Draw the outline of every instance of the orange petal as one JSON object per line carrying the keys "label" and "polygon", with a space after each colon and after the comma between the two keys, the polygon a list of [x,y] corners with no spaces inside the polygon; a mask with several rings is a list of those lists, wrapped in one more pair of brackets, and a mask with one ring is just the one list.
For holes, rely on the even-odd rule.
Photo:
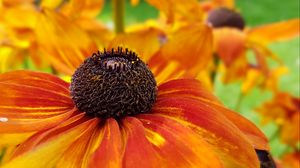
{"label": "orange petal", "polygon": [[88,121],[78,125],[67,131],[66,131],[58,136],[54,136],[56,137],[51,139],[39,145],[25,153],[21,155],[14,158],[6,164],[2,166],[5,168],[13,168],[20,167],[29,168],[52,167],[56,167],[57,162],[63,155],[66,150],[78,139],[83,136],[88,132],[93,131],[93,129],[98,122],[95,121],[97,120],[90,120]]}
{"label": "orange petal", "polygon": [[2,119],[0,123],[0,132],[6,133],[27,132],[39,130],[51,127],[57,124],[71,115],[74,111],[74,105],[69,95],[68,86],[69,84],[54,76],[49,74],[27,71],[16,71],[3,74],[0,75],[0,118]]}
{"label": "orange petal", "polygon": [[77,21],[76,19],[76,24],[86,31],[89,35],[91,39],[92,40],[97,44],[95,45],[99,47],[97,48],[102,48],[107,47],[109,42],[113,39],[114,35],[114,33],[105,25],[101,23],[97,20],[85,19],[78,19]]}
{"label": "orange petal", "polygon": [[37,19],[38,14],[36,10],[35,6],[31,5],[20,5],[18,6],[17,6],[9,8],[3,8],[3,10],[1,10],[2,15],[1,16],[1,20],[6,24],[14,28],[23,29],[31,29],[35,27]]}
{"label": "orange petal", "polygon": [[152,143],[153,147],[161,156],[161,158],[166,161],[161,163],[162,167],[199,167],[200,164],[202,168],[203,167],[211,167],[213,168],[222,167],[220,161],[212,149],[212,146],[205,142],[200,136],[195,133],[190,129],[182,125],[177,122],[162,116],[150,114],[145,114],[143,115],[139,115],[138,117],[143,123],[146,130],[146,135],[148,140]]}
{"label": "orange petal", "polygon": [[123,136],[125,137],[126,143],[125,152],[123,158],[123,166],[133,168],[137,168],[141,167],[148,168],[153,168],[160,167],[164,164],[163,159],[154,149],[151,143],[146,139],[145,130],[142,123],[137,119],[133,117],[127,117],[122,121],[124,132]]}
{"label": "orange petal", "polygon": [[239,57],[244,53],[246,48],[245,44],[245,34],[241,31],[237,29],[231,28],[218,28],[220,29],[215,29],[213,33],[214,35],[214,47],[219,57],[222,59],[226,66],[230,65],[235,61],[237,57]]}
{"label": "orange petal", "polygon": [[248,37],[250,41],[253,41],[265,44],[272,42],[287,40],[297,37],[299,37],[300,27],[300,20],[298,19],[293,19],[289,20],[262,26],[250,29],[248,33]]}
{"label": "orange petal", "polygon": [[152,56],[159,50],[160,46],[159,36],[163,33],[159,30],[154,28],[146,28],[148,29],[139,30],[137,31],[124,34],[118,34],[112,41],[109,45],[109,48],[117,47],[119,46],[123,46],[124,48],[128,48],[136,52],[139,56],[144,62],[147,62],[150,58]]}
{"label": "orange petal", "polygon": [[212,10],[217,8],[224,7],[230,9],[234,9],[235,5],[235,0],[212,0],[210,1],[201,1],[200,3],[202,10],[206,12],[207,13]]}
{"label": "orange petal", "polygon": [[90,39],[89,35],[72,22],[67,18],[63,16],[56,12],[45,9],[40,15],[36,29],[37,39],[40,51],[41,56],[48,58],[55,68],[61,72],[72,75],[77,67],[83,62],[83,60],[97,50],[96,44]]}
{"label": "orange petal", "polygon": [[251,66],[250,67],[247,59],[246,54],[246,52],[238,57],[232,62],[231,62],[229,66],[225,67],[223,66],[225,65],[221,64],[221,69],[222,67],[224,72],[225,70],[225,74],[222,80],[225,83],[227,83],[239,80],[243,80],[245,77],[248,71]]}
{"label": "orange petal", "polygon": [[104,0],[84,0],[86,1],[78,0],[69,0],[68,3],[63,6],[61,10],[65,15],[70,17],[74,19],[76,19],[81,18],[79,19],[88,18],[95,18],[99,13],[102,9],[104,4]]}
{"label": "orange petal", "polygon": [[254,147],[255,149],[264,150],[270,150],[267,137],[264,135],[262,131],[250,121],[242,116],[240,114],[230,110],[218,105],[212,105],[214,108],[220,112],[233,123],[246,135],[248,140],[252,142],[251,143]]}
{"label": "orange petal", "polygon": [[[197,24],[195,25],[181,28],[172,34],[170,38],[167,41],[162,47],[160,51],[149,61],[150,68],[154,70],[154,73],[157,78],[162,74],[168,74],[168,76],[164,77],[164,80],[173,79],[171,78],[178,77],[179,71],[183,70],[185,71],[185,75],[189,77],[195,77],[201,69],[203,69],[207,66],[211,59],[212,49],[212,38],[211,29],[204,25]],[[162,79],[158,81],[163,81]],[[173,65],[173,67],[170,66]]]}
{"label": "orange petal", "polygon": [[212,2],[215,6],[216,7],[221,7],[234,8],[235,4],[235,1],[233,0],[212,0]]}
{"label": "orange petal", "polygon": [[[155,114],[159,114],[164,116],[169,117],[185,126],[189,127],[197,133],[204,139],[213,146],[226,165],[229,167],[258,167],[259,163],[254,149],[244,134],[229,120],[220,112],[208,105],[208,104],[198,100],[190,98],[178,97],[174,97],[158,98],[158,99],[154,107],[152,112]],[[239,155],[241,151],[244,155]]]}
{"label": "orange petal", "polygon": [[32,150],[37,147],[37,146],[46,142],[49,140],[54,139],[61,135],[66,131],[73,129],[76,126],[87,121],[89,119],[85,117],[84,118],[84,113],[80,113],[80,114],[74,116],[67,119],[56,126],[52,128],[38,132],[33,135],[24,142],[18,146],[18,147],[15,151],[13,157],[16,157]]}
{"label": "orange petal", "polygon": [[[299,127],[300,123],[300,116],[299,109],[297,110],[299,111],[291,115],[289,119],[285,120],[281,128],[280,137],[282,141],[283,142],[290,145],[291,146],[296,147],[298,143],[300,140],[300,133],[299,135],[300,129]],[[298,106],[300,102],[298,98]]]}
{"label": "orange petal", "polygon": [[122,163],[122,151],[123,153],[122,146],[122,142],[120,130],[117,121],[114,119],[109,118],[105,123],[104,128],[104,133],[102,141],[100,145],[93,155],[91,156],[90,165],[91,168],[108,167],[121,167]]}
{"label": "orange petal", "polygon": [[211,93],[206,89],[202,83],[197,80],[193,79],[179,79],[177,80],[173,80],[162,84],[158,86],[158,94],[160,98],[165,97],[182,96],[191,97],[195,97],[200,98],[205,100],[214,102],[215,103],[220,104],[219,100]]}
{"label": "orange petal", "polygon": [[288,153],[284,154],[284,155],[281,160],[282,164],[283,167],[281,168],[299,168],[300,158],[300,152],[296,150],[297,151],[295,151],[292,153]]}
{"label": "orange petal", "polygon": [[35,0],[1,0],[0,6],[1,8],[1,5],[9,7],[12,7],[22,5],[29,5],[27,4],[32,5],[34,1]]}
{"label": "orange petal", "polygon": [[103,133],[100,129],[96,124],[100,120],[96,119],[95,118],[95,125],[90,130],[85,132],[83,135],[70,145],[59,160],[56,166],[57,167],[64,167],[68,168],[75,167],[73,168],[80,167],[88,167],[88,162],[90,158],[90,157],[94,151],[89,145],[93,145],[94,141],[98,139],[97,134],[99,137],[99,133]]}
{"label": "orange petal", "polygon": [[64,2],[65,4],[64,0],[42,0],[40,3],[40,7],[43,8],[49,8],[53,10],[57,10],[61,4],[62,5]]}
{"label": "orange petal", "polygon": [[276,67],[277,68],[271,70],[266,78],[266,80],[264,84],[264,88],[274,91],[274,93],[279,91],[279,87],[278,89],[279,84],[278,84],[282,76],[283,76],[289,73],[289,71],[288,67],[284,66],[280,66]]}
{"label": "orange petal", "polygon": [[163,84],[158,87],[158,94],[159,98],[178,97],[182,97],[193,98],[203,102],[204,103],[217,111],[222,114],[239,128],[247,137],[251,142],[254,148],[264,150],[269,150],[268,140],[264,134],[250,121],[243,117],[239,114],[228,109],[223,106],[215,96],[206,89],[203,86],[199,81],[191,79],[182,79],[180,80],[174,80]]}
{"label": "orange petal", "polygon": [[173,23],[176,21],[188,21],[192,23],[200,23],[202,19],[202,14],[203,14],[199,4],[197,0],[182,1],[180,0],[167,0],[163,1],[157,0],[147,0],[147,2],[155,7],[166,15],[168,24],[169,23]]}

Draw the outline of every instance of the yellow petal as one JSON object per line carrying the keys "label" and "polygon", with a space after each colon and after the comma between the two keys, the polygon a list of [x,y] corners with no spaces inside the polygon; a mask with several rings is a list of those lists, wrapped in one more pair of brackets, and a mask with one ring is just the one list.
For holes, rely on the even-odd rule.
{"label": "yellow petal", "polygon": [[65,15],[70,17],[74,19],[79,18],[93,18],[97,16],[100,11],[101,11],[104,4],[104,0],[83,0],[85,1],[79,0],[69,0],[68,3],[63,6],[61,10]]}
{"label": "yellow petal", "polygon": [[246,94],[247,93],[257,85],[262,82],[263,78],[262,80],[262,75],[260,71],[256,69],[252,69],[248,71],[246,76],[242,84],[241,89],[242,93]]}
{"label": "yellow petal", "polygon": [[2,168],[20,168],[18,167],[27,168],[32,168],[51,167],[55,167],[57,160],[61,157],[63,153],[68,147],[69,146],[86,132],[91,130],[95,123],[91,122],[86,122],[82,124],[77,126],[73,129],[65,133],[38,146],[35,149],[25,153],[13,159],[6,164],[4,164]]}
{"label": "yellow petal", "polygon": [[38,24],[36,29],[37,39],[40,51],[41,56],[49,58],[50,61],[57,70],[66,74],[72,75],[77,67],[81,64],[86,57],[91,56],[91,54],[97,50],[96,45],[86,32],[85,32],[75,24],[73,23],[67,18],[53,11],[45,9],[40,15]]}
{"label": "yellow petal", "polygon": [[6,9],[2,11],[3,13],[1,14],[6,24],[7,24],[15,28],[34,28],[37,22],[38,13],[34,5],[20,5],[12,8],[4,8]]}
{"label": "yellow petal", "polygon": [[188,27],[183,27],[171,34],[167,40],[158,53],[150,59],[148,63],[154,74],[157,77],[162,74],[164,75],[164,80],[173,79],[177,77],[180,77],[181,71],[185,71],[181,76],[188,77],[196,77],[199,71],[206,68],[212,57],[212,33],[210,28],[200,24],[196,24]]}
{"label": "yellow petal", "polygon": [[164,13],[167,18],[167,22],[169,23],[173,23],[176,21],[187,21],[191,23],[200,23],[202,20],[202,12],[201,7],[198,2],[197,0],[181,1],[183,0],[163,0],[165,1],[157,0],[147,0],[147,2],[155,7],[159,10]]}
{"label": "yellow petal", "polygon": [[59,4],[60,6],[63,2],[64,4],[64,0],[42,0],[40,6],[40,7],[45,8],[49,8],[54,10],[59,7]]}
{"label": "yellow petal", "polygon": [[115,37],[109,45],[109,48],[118,47],[118,46],[122,46],[131,50],[135,51],[143,61],[148,62],[151,56],[152,56],[159,50],[160,46],[159,35],[160,37],[161,32],[160,30],[153,28],[148,28],[140,30],[137,31],[124,34],[120,34]]}
{"label": "yellow petal", "polygon": [[13,146],[17,145],[21,143],[25,140],[34,133],[19,133],[17,134],[0,134],[0,147],[3,147],[13,145]]}

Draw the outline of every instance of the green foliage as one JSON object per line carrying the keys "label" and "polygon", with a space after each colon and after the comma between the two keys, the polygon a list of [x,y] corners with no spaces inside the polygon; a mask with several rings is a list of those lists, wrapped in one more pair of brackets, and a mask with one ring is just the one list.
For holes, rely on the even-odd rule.
{"label": "green foliage", "polygon": [[275,0],[236,0],[236,5],[240,12],[241,12],[245,19],[247,24],[253,26],[268,23],[280,21],[293,18],[299,18],[299,0],[289,0],[285,1]]}

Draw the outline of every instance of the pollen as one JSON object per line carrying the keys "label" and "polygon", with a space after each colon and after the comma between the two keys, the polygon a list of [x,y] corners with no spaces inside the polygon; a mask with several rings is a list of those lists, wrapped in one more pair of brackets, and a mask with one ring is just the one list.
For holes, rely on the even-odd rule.
{"label": "pollen", "polygon": [[242,30],[243,30],[245,26],[245,22],[243,18],[240,14],[240,13],[234,11],[230,9],[224,8],[218,8],[216,9],[211,11],[208,15],[207,22],[213,26],[214,28],[229,27],[236,28]]}
{"label": "pollen", "polygon": [[123,49],[119,47],[119,48],[108,51],[104,50],[103,52],[98,51],[84,61],[72,76],[70,88],[71,92],[71,96],[77,108],[81,111],[92,117],[107,118],[111,117],[115,118],[119,118],[130,115],[134,115],[149,112],[156,99],[157,93],[157,89],[156,82],[152,73],[144,62],[139,59],[137,54],[127,49]]}

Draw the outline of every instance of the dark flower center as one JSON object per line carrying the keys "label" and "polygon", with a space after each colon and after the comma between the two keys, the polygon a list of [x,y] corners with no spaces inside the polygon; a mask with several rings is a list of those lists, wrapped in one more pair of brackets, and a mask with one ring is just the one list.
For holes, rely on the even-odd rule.
{"label": "dark flower center", "polygon": [[150,111],[152,106],[156,99],[157,91],[156,82],[152,73],[144,62],[141,61],[135,53],[126,49],[119,48],[116,50],[112,49],[111,51],[107,51],[95,53],[90,57],[85,60],[83,64],[76,70],[72,77],[70,89],[72,98],[77,108],[82,111],[91,116],[105,118],[112,117],[116,118],[143,113]]}
{"label": "dark flower center", "polygon": [[260,168],[276,168],[276,165],[271,155],[268,151],[256,149],[255,150],[260,162]]}
{"label": "dark flower center", "polygon": [[244,20],[240,14],[232,10],[225,8],[217,8],[219,9],[212,10],[208,15],[207,22],[211,24],[214,28],[227,27],[231,27],[243,30],[245,26],[245,24]]}

